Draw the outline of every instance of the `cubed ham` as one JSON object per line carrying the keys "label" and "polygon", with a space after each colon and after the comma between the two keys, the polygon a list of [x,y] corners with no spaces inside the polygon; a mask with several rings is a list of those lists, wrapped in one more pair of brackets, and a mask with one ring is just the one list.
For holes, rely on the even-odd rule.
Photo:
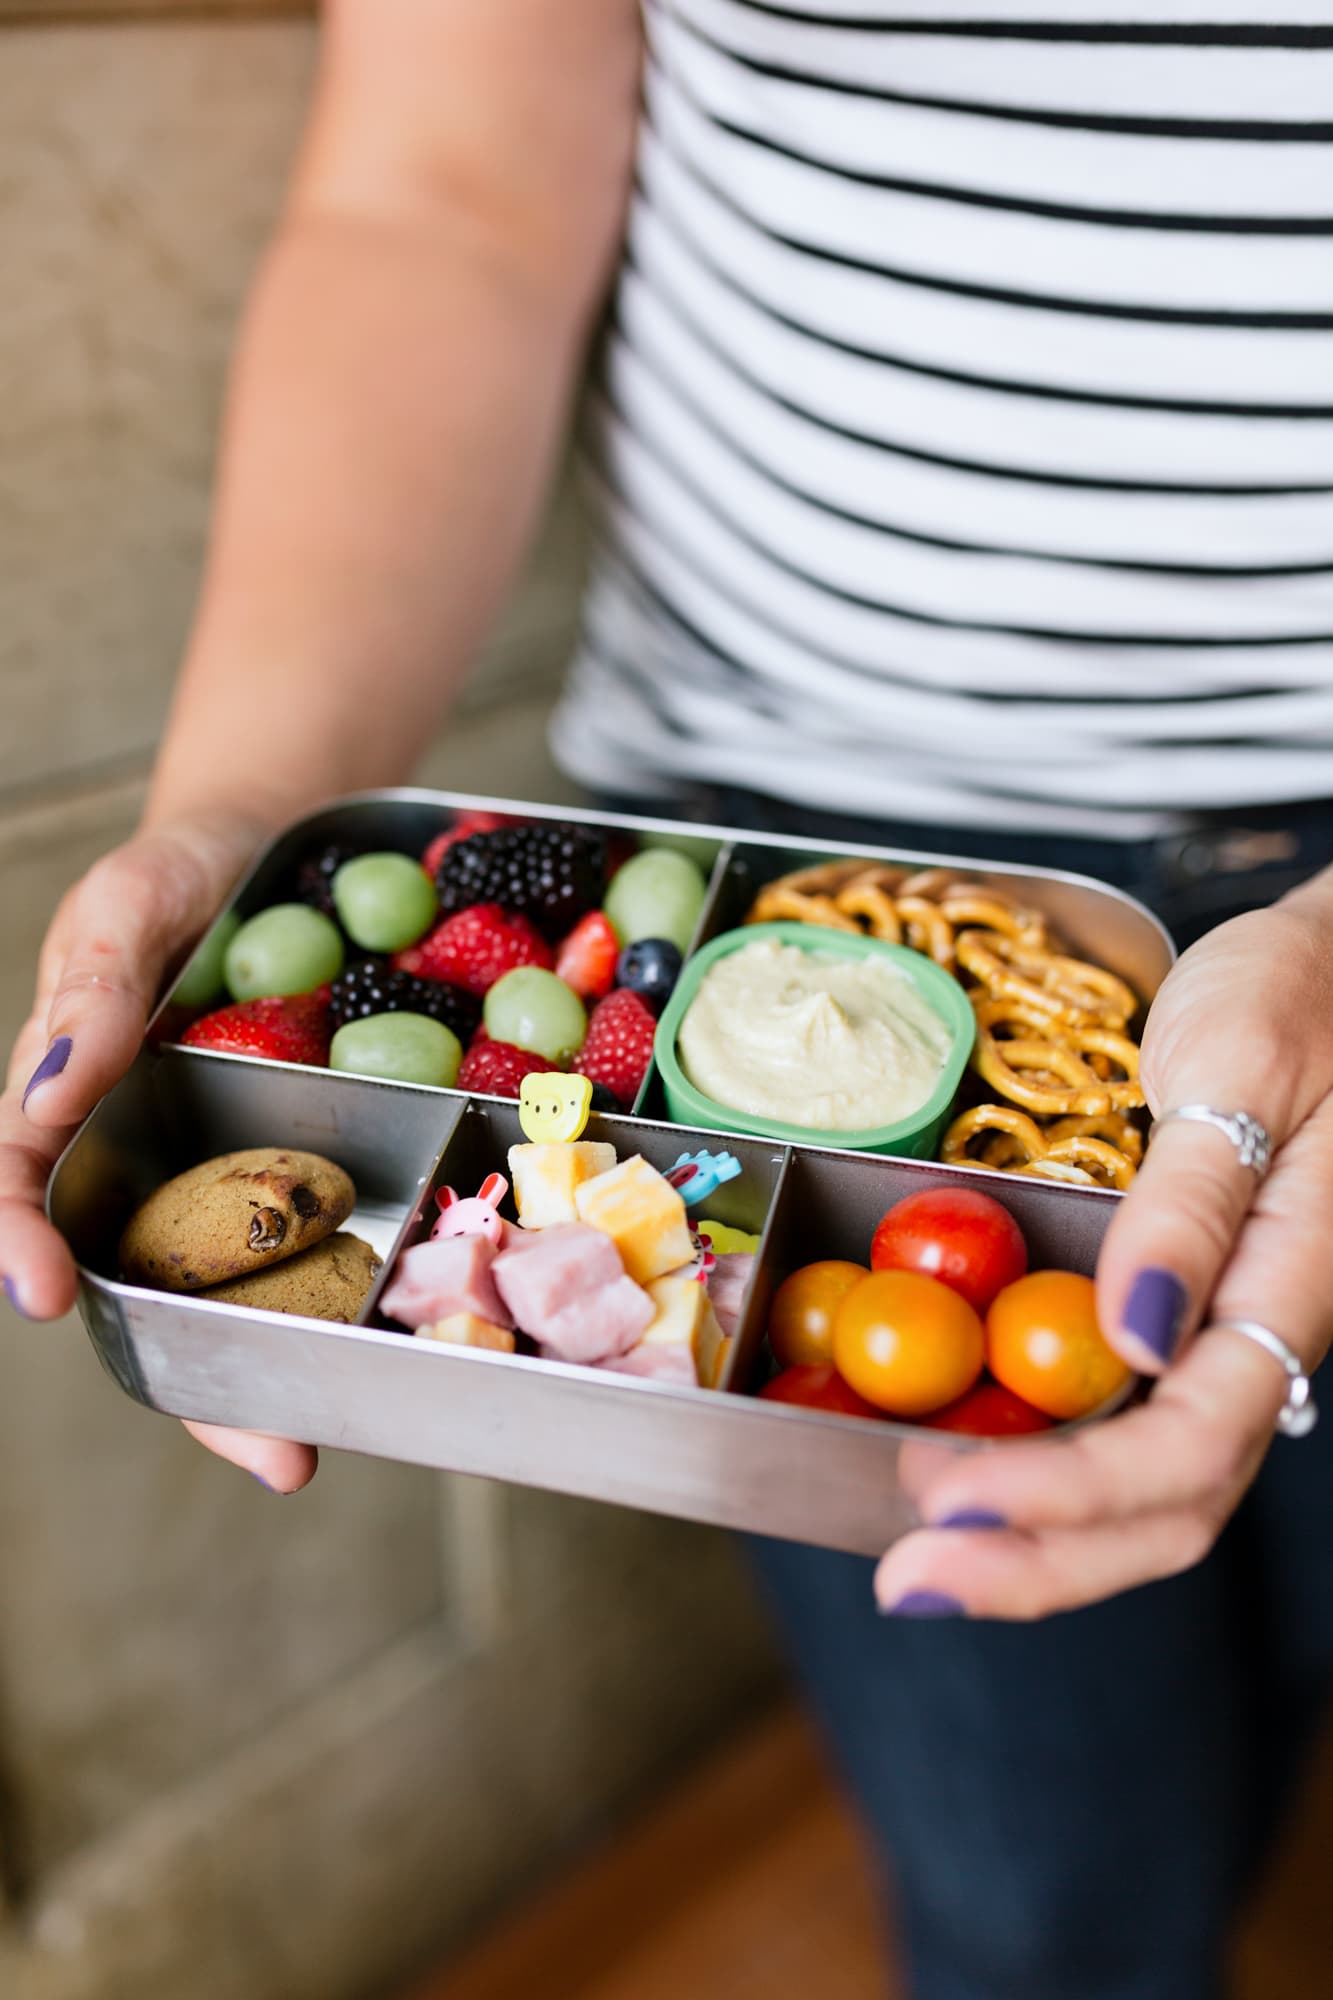
{"label": "cubed ham", "polygon": [[462,1312],[507,1328],[514,1325],[492,1276],[497,1254],[494,1246],[481,1234],[438,1238],[410,1247],[399,1257],[392,1281],[381,1299],[383,1313],[414,1330]]}
{"label": "cubed ham", "polygon": [[608,1285],[604,1285],[547,1316],[538,1337],[544,1357],[580,1364],[598,1363],[623,1353],[638,1341],[653,1317],[653,1305],[645,1290],[623,1274]]}
{"label": "cubed ham", "polygon": [[707,1278],[708,1295],[724,1335],[731,1338],[737,1330],[744,1296],[752,1276],[756,1260],[755,1255],[749,1252],[730,1252],[718,1256]]}
{"label": "cubed ham", "polygon": [[690,1349],[680,1344],[660,1345],[641,1342],[623,1354],[609,1358],[600,1364],[604,1369],[622,1374],[692,1387],[696,1386],[696,1372]]}
{"label": "cubed ham", "polygon": [[501,1252],[494,1263],[494,1282],[514,1324],[540,1342],[546,1339],[542,1328],[554,1315],[602,1287],[612,1285],[625,1274],[616,1246],[600,1231],[582,1223],[568,1223],[525,1234],[525,1241]]}

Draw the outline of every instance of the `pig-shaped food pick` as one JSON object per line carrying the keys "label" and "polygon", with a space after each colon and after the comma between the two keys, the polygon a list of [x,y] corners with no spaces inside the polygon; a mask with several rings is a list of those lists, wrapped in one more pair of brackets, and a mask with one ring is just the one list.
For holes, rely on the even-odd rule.
{"label": "pig-shaped food pick", "polygon": [[431,1239],[455,1236],[482,1235],[498,1248],[503,1242],[505,1224],[498,1208],[508,1191],[508,1182],[502,1174],[492,1172],[483,1183],[476,1197],[460,1199],[451,1187],[437,1189],[435,1198],[441,1212],[431,1232]]}
{"label": "pig-shaped food pick", "polygon": [[534,1143],[570,1143],[577,1140],[587,1125],[591,1105],[592,1082],[585,1076],[556,1072],[533,1073],[523,1078],[520,1086],[519,1117],[525,1136]]}

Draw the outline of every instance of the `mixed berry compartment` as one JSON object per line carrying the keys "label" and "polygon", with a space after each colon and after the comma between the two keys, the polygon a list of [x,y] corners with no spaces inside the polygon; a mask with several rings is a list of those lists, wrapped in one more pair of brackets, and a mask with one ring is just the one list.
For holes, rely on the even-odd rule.
{"label": "mixed berry compartment", "polygon": [[[828,959],[836,928],[882,959],[893,953],[953,982],[975,1044],[968,1072],[916,1146],[891,1139],[876,1150],[937,1152],[947,1161],[1080,1185],[1125,1187],[1143,1150],[1144,1122],[1135,1068],[1141,1009],[1170,963],[1170,944],[1149,914],[1115,891],[1043,870],[1005,871],[926,856],[882,856],[644,821],[406,792],[343,801],[299,824],[268,850],[185,972],[154,1026],[154,1036],[207,1050],[385,1076],[420,1086],[514,1098],[524,1075],[551,1066],[589,1075],[597,1108],[832,1146],[864,1145],[868,1136],[748,1120],[725,1100],[701,1114],[698,1096],[672,1087],[676,1047],[664,1048],[660,1018],[681,979],[676,1011],[697,986],[696,954],[780,909],[810,960]],[[322,970],[332,975],[312,992],[282,996],[256,989],[307,981]],[[296,937],[296,964],[280,969]]]}
{"label": "mixed berry compartment", "polygon": [[643,1092],[659,1012],[674,984],[701,918],[718,843],[649,833],[635,837],[595,820],[404,800],[392,812],[375,799],[350,802],[305,822],[271,848],[180,973],[155,1026],[155,1036],[207,1051],[375,1076],[412,1085],[515,1097],[523,1075],[542,1069],[573,1069],[591,1078],[601,1111],[629,1111]]}

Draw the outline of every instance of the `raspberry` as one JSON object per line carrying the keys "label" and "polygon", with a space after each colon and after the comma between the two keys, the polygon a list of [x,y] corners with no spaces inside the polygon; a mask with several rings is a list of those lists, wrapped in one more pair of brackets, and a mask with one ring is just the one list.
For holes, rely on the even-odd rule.
{"label": "raspberry", "polygon": [[393,969],[459,987],[472,995],[483,995],[506,972],[520,965],[537,965],[551,970],[554,955],[544,939],[523,916],[511,916],[496,903],[482,903],[449,916],[419,943],[392,956]]}
{"label": "raspberry", "polygon": [[624,1108],[631,1107],[642,1084],[652,1058],[657,1022],[650,1008],[630,989],[618,989],[599,1002],[591,1012],[587,1035],[575,1065],[578,1071],[608,1088]]}
{"label": "raspberry", "polygon": [[197,1019],[180,1038],[187,1045],[257,1058],[321,1066],[327,1065],[331,1032],[329,989],[322,988],[310,994],[257,999],[228,1006]]}
{"label": "raspberry", "polygon": [[476,997],[459,987],[391,968],[382,960],[367,958],[348,967],[331,985],[331,1004],[334,1027],[338,1028],[352,1020],[388,1012],[406,1011],[423,1014],[444,1024],[466,1045],[480,1022],[480,1009]]}
{"label": "raspberry", "polygon": [[529,1074],[554,1070],[558,1067],[541,1056],[508,1043],[493,1041],[481,1030],[463,1058],[456,1081],[456,1088],[480,1093],[513,1098],[518,1097],[523,1078]]}
{"label": "raspberry", "polygon": [[505,827],[472,835],[448,848],[435,877],[442,910],[447,914],[478,903],[500,903],[505,909],[531,918],[545,935],[555,939],[569,930],[584,913],[600,904],[605,878],[605,838],[598,829],[557,822]]}

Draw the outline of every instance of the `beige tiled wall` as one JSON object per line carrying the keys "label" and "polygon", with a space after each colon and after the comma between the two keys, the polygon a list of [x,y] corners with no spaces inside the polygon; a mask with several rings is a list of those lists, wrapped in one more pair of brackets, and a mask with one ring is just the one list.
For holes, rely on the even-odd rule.
{"label": "beige tiled wall", "polygon": [[[769,1661],[729,1548],[702,1531],[364,1461],[330,1459],[309,1495],[279,1503],[197,1450],[173,1424],[137,1411],[99,1374],[76,1321],[33,1329],[0,1305],[0,1894],[17,1908],[0,1930],[0,1990],[8,2000],[351,2000],[540,1870],[768,1684]],[[297,19],[208,21],[206,7],[125,9],[161,18],[114,21],[115,5],[41,8],[0,0],[0,232],[7,276],[0,308],[0,714],[0,1034],[7,1043],[25,1010],[45,918],[64,885],[132,826],[187,619],[200,557],[213,429],[227,339],[290,152],[312,63],[313,27]],[[541,725],[572,628],[581,536],[565,503],[452,728],[423,761],[432,780],[537,797],[566,795],[545,751]]]}

